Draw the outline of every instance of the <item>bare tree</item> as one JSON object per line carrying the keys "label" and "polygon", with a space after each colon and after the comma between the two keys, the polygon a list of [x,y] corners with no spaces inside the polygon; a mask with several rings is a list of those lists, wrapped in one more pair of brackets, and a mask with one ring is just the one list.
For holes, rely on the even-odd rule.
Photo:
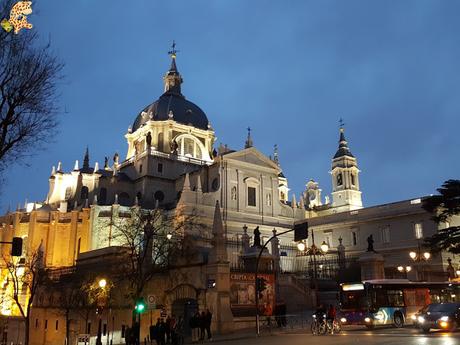
{"label": "bare tree", "polygon": [[[18,34],[8,33],[0,28],[0,165],[0,173],[10,165],[22,159],[53,137],[51,133],[56,130],[58,110],[57,103],[57,83],[61,78],[61,73],[63,65],[51,52],[49,43],[41,47],[35,29],[29,30],[23,30]],[[16,1],[6,0],[0,6],[0,18],[8,18],[10,9]]]}
{"label": "bare tree", "polygon": [[[158,274],[166,271],[178,263],[177,258],[185,259],[193,255],[193,247],[192,243],[194,235],[199,237],[203,226],[198,220],[197,216],[193,214],[189,215],[184,214],[179,206],[175,211],[167,211],[157,207],[152,210],[144,210],[138,207],[133,207],[130,212],[123,215],[123,217],[113,219],[110,224],[113,230],[113,241],[126,249],[126,259],[125,264],[119,267],[119,273],[127,284],[127,297],[131,299],[134,304],[141,298],[147,284]],[[139,338],[139,331],[136,327],[136,316],[133,312],[133,321],[134,337]]]}
{"label": "bare tree", "polygon": [[29,334],[30,314],[33,301],[41,286],[43,286],[47,279],[47,272],[44,267],[43,262],[43,252],[40,247],[35,251],[34,251],[23,261],[17,258],[11,256],[3,258],[9,275],[9,280],[12,284],[12,298],[17,306],[19,311],[25,322],[25,345],[29,345]]}

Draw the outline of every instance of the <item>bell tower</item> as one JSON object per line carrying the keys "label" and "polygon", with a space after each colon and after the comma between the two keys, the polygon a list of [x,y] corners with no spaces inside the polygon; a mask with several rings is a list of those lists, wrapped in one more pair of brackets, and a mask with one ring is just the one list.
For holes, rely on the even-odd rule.
{"label": "bell tower", "polygon": [[356,159],[351,152],[345,139],[343,123],[341,123],[340,128],[339,147],[332,160],[332,168],[331,172],[332,178],[332,208],[335,208],[335,212],[340,212],[363,208],[363,205],[359,182],[359,175],[360,171],[358,168]]}

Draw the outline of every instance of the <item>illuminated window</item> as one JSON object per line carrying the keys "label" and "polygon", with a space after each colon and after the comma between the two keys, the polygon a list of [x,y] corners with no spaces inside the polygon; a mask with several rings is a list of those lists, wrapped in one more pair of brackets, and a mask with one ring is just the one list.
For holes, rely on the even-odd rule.
{"label": "illuminated window", "polygon": [[422,223],[415,223],[414,226],[415,237],[416,239],[420,239],[423,238],[423,228]]}
{"label": "illuminated window", "polygon": [[248,206],[256,206],[256,188],[252,187],[248,187]]}

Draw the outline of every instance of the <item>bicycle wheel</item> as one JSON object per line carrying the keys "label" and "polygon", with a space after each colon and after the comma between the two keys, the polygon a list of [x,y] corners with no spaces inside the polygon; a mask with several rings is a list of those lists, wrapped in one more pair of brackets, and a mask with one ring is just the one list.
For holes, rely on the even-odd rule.
{"label": "bicycle wheel", "polygon": [[339,334],[341,331],[341,323],[339,322],[334,322],[334,333]]}
{"label": "bicycle wheel", "polygon": [[313,335],[317,335],[318,333],[318,329],[317,324],[316,322],[312,322],[311,325],[311,331]]}

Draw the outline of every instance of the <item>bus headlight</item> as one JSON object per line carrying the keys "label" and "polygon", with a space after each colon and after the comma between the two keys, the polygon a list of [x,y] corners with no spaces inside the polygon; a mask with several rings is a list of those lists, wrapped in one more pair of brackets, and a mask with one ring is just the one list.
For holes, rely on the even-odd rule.
{"label": "bus headlight", "polygon": [[441,321],[440,324],[441,328],[448,328],[449,324],[449,323],[445,321]]}
{"label": "bus headlight", "polygon": [[412,320],[415,321],[417,320],[417,317],[414,313],[411,317]]}
{"label": "bus headlight", "polygon": [[417,318],[417,321],[421,324],[423,324],[425,321],[424,317],[420,316]]}
{"label": "bus headlight", "polygon": [[341,324],[342,323],[346,323],[347,321],[347,319],[343,317],[340,319]]}
{"label": "bus headlight", "polygon": [[370,323],[371,321],[372,320],[368,317],[367,317],[363,320],[367,323]]}

